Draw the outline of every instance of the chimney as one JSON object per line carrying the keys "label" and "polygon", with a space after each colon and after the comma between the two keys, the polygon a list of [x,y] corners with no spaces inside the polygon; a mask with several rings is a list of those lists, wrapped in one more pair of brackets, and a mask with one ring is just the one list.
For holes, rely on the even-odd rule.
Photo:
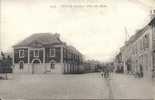
{"label": "chimney", "polygon": [[151,19],[151,21],[154,17],[155,19],[155,9],[153,9],[150,11]]}

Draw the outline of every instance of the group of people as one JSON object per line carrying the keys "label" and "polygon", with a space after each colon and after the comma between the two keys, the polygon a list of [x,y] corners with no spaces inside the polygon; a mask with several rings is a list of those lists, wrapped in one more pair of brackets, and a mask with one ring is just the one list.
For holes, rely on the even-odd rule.
{"label": "group of people", "polygon": [[109,76],[112,71],[112,70],[109,69],[111,68],[105,67],[104,66],[101,72],[101,77],[104,78],[102,77],[107,78],[109,78]]}
{"label": "group of people", "polygon": [[139,71],[135,72],[135,77],[139,78],[143,78],[143,68],[141,64],[140,63]]}

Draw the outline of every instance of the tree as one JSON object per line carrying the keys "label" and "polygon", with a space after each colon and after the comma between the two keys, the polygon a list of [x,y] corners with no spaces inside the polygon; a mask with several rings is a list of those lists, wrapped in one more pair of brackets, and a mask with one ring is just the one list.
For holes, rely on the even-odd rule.
{"label": "tree", "polygon": [[0,62],[0,73],[6,74],[5,75],[5,79],[7,79],[7,73],[12,73],[12,67],[11,69],[12,63],[12,59],[8,54],[7,58],[6,58],[4,53],[1,51],[2,60]]}

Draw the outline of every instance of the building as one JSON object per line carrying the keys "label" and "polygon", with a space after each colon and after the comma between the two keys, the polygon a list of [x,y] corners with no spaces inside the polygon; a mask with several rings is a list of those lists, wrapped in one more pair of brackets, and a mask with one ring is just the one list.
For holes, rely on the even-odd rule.
{"label": "building", "polygon": [[17,73],[33,73],[31,74],[38,73],[45,73],[49,72],[56,73],[79,73],[82,71],[82,67],[81,65],[83,60],[83,56],[82,55],[78,50],[71,46],[68,46],[67,44],[60,40],[60,35],[56,33],[57,34],[45,33],[36,33],[38,34],[34,34],[29,37],[25,39],[19,43],[13,46],[14,50],[13,61],[15,67],[14,68],[14,72]]}
{"label": "building", "polygon": [[99,61],[93,60],[86,60],[85,62],[84,60],[83,66],[84,64],[85,72],[97,72],[101,71],[102,67],[101,63]]}
{"label": "building", "polygon": [[122,61],[122,55],[120,51],[119,54],[117,54],[114,60],[114,71],[118,73],[123,73],[124,71],[123,67],[124,69]]}
{"label": "building", "polygon": [[149,23],[143,28],[136,32],[136,34],[130,37],[130,38],[120,50],[120,51],[122,55],[122,60],[124,68],[124,72],[129,73],[133,73],[142,72],[145,78],[146,77],[151,77],[153,73],[152,70],[155,69],[155,36],[155,11],[154,9],[151,13],[151,19]]}
{"label": "building", "polygon": [[153,59],[152,57],[153,65],[152,63],[153,68],[152,72],[154,73],[152,73],[155,78],[155,10],[152,10],[151,12],[152,16],[151,19],[153,19],[150,24],[152,27],[152,55]]}
{"label": "building", "polygon": [[83,73],[84,71],[83,60],[83,56],[77,49],[72,46],[64,46],[63,51],[63,60],[64,66],[65,70],[64,68],[64,73]]}

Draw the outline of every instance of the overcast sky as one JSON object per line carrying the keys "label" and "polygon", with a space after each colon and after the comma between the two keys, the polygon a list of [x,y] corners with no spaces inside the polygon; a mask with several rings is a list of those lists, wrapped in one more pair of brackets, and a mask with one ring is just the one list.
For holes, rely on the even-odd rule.
{"label": "overcast sky", "polygon": [[[135,31],[141,28],[146,24],[147,24],[150,18],[150,11],[155,5],[155,0],[142,0],[138,1],[134,0],[1,0],[1,24],[0,28],[1,28],[0,32],[1,38],[0,48],[5,51],[12,51],[12,46],[20,41],[34,33],[43,33],[47,32],[56,33],[60,33],[62,40],[75,47],[84,54],[87,59],[94,59],[102,61],[108,61],[112,59],[118,52],[120,47],[123,46],[124,42],[126,39],[125,30],[125,26],[129,36],[134,35]],[[81,7],[78,6],[81,5]],[[94,6],[97,5],[97,7]]]}

